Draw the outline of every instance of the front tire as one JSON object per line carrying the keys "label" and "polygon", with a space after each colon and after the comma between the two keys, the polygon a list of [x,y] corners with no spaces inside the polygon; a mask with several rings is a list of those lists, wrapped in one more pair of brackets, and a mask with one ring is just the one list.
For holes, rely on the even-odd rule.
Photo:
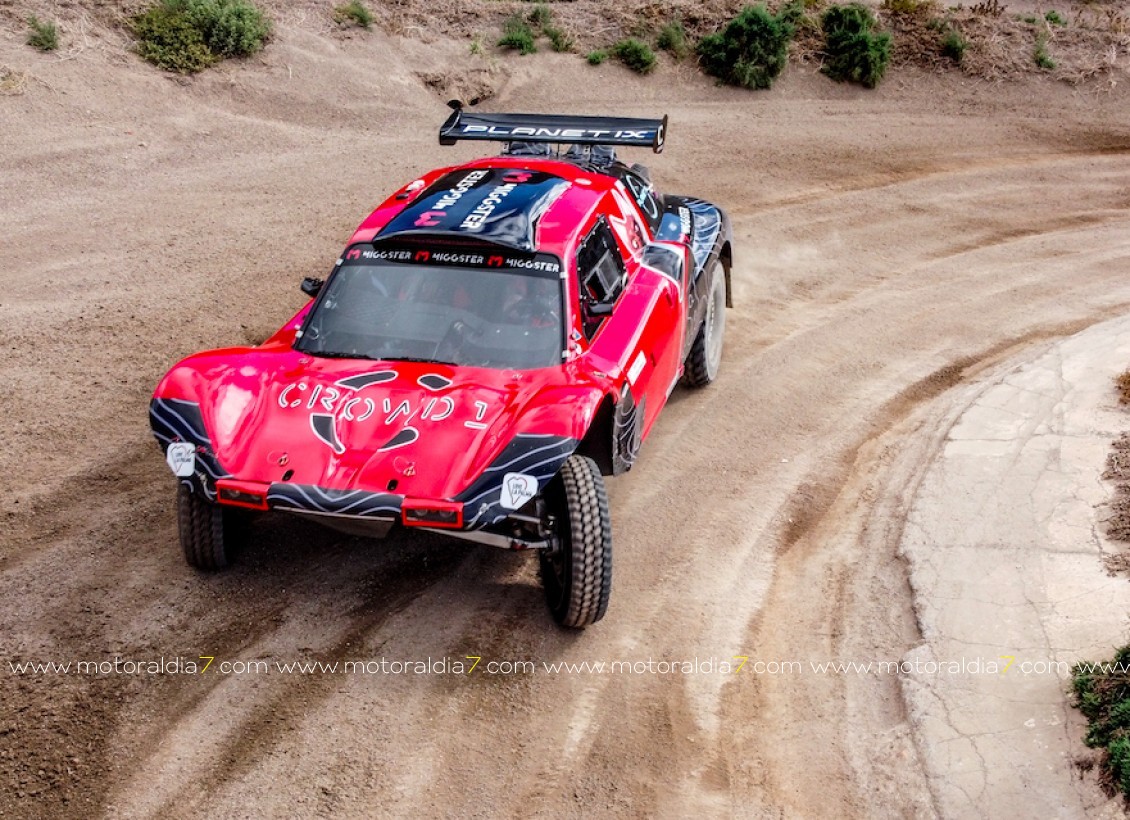
{"label": "front tire", "polygon": [[715,380],[720,369],[725,323],[726,298],[724,274],[717,262],[712,272],[712,284],[704,319],[685,363],[684,380],[692,387],[704,387]]}
{"label": "front tire", "polygon": [[557,547],[540,553],[541,573],[548,606],[556,622],[566,627],[581,628],[597,622],[606,614],[611,588],[612,564],[612,540],[608,501],[603,479],[595,462],[586,456],[574,455],[567,459],[560,471],[547,488],[545,494],[549,509],[555,521]]}
{"label": "front tire", "polygon": [[231,540],[228,531],[234,529],[231,525],[228,512],[222,507],[205,499],[201,493],[195,492],[187,484],[183,483],[178,486],[177,506],[180,541],[187,563],[194,568],[207,571],[214,571],[226,568],[230,564]]}

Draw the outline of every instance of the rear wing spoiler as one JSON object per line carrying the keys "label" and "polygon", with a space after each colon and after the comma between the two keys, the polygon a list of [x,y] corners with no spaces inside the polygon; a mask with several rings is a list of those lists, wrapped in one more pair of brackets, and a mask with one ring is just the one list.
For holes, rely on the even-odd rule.
{"label": "rear wing spoiler", "polygon": [[439,144],[452,145],[464,140],[591,145],[619,145],[649,147],[657,154],[663,150],[667,124],[667,115],[660,119],[536,114],[509,114],[469,113],[457,100],[448,104],[455,110],[439,130]]}

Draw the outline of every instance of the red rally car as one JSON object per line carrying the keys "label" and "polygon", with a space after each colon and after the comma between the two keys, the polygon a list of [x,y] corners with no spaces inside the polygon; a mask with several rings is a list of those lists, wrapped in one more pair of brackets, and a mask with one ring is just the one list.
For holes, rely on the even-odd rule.
{"label": "red rally car", "polygon": [[549,608],[557,623],[576,628],[594,623],[606,613],[611,586],[612,536],[604,477],[629,470],[678,379],[698,388],[715,380],[721,358],[725,308],[730,306],[731,228],[723,210],[701,199],[655,193],[646,168],[617,161],[614,145],[663,148],[667,119],[472,113],[454,102],[439,141],[490,140],[504,143],[501,155],[427,173],[394,193],[359,226],[326,280],[306,279],[302,290],[313,298],[264,344],[202,352],[179,362],[160,382],[150,406],[151,428],[177,478],[179,536],[189,565],[209,571],[226,566],[236,544],[232,518],[246,510],[273,510],[307,516],[348,532],[382,536],[396,525],[440,532],[506,549],[537,549]]}

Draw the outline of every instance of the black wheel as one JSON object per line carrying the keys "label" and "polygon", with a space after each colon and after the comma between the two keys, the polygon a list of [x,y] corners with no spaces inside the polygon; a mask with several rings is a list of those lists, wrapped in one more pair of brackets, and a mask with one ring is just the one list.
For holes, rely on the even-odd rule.
{"label": "black wheel", "polygon": [[233,518],[224,508],[207,500],[201,493],[195,492],[183,483],[178,486],[178,525],[181,544],[188,564],[198,569],[212,571],[225,568],[230,564],[232,535],[235,528]]}
{"label": "black wheel", "polygon": [[611,587],[612,563],[612,540],[608,501],[603,479],[595,462],[587,457],[573,454],[544,492],[549,512],[554,518],[557,548],[540,552],[542,579],[548,605],[555,620],[563,626],[581,628],[599,621],[606,613]]}
{"label": "black wheel", "polygon": [[712,273],[712,287],[708,298],[705,318],[685,363],[684,378],[691,387],[704,387],[716,379],[721,363],[725,319],[726,291],[723,271],[716,265]]}

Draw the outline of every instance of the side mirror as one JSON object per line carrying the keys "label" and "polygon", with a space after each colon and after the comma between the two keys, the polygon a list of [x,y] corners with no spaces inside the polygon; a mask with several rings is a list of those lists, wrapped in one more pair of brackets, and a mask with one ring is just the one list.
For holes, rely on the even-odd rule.
{"label": "side mirror", "polygon": [[317,296],[324,284],[324,280],[320,278],[310,277],[305,277],[301,284],[301,288],[302,292],[313,298]]}

